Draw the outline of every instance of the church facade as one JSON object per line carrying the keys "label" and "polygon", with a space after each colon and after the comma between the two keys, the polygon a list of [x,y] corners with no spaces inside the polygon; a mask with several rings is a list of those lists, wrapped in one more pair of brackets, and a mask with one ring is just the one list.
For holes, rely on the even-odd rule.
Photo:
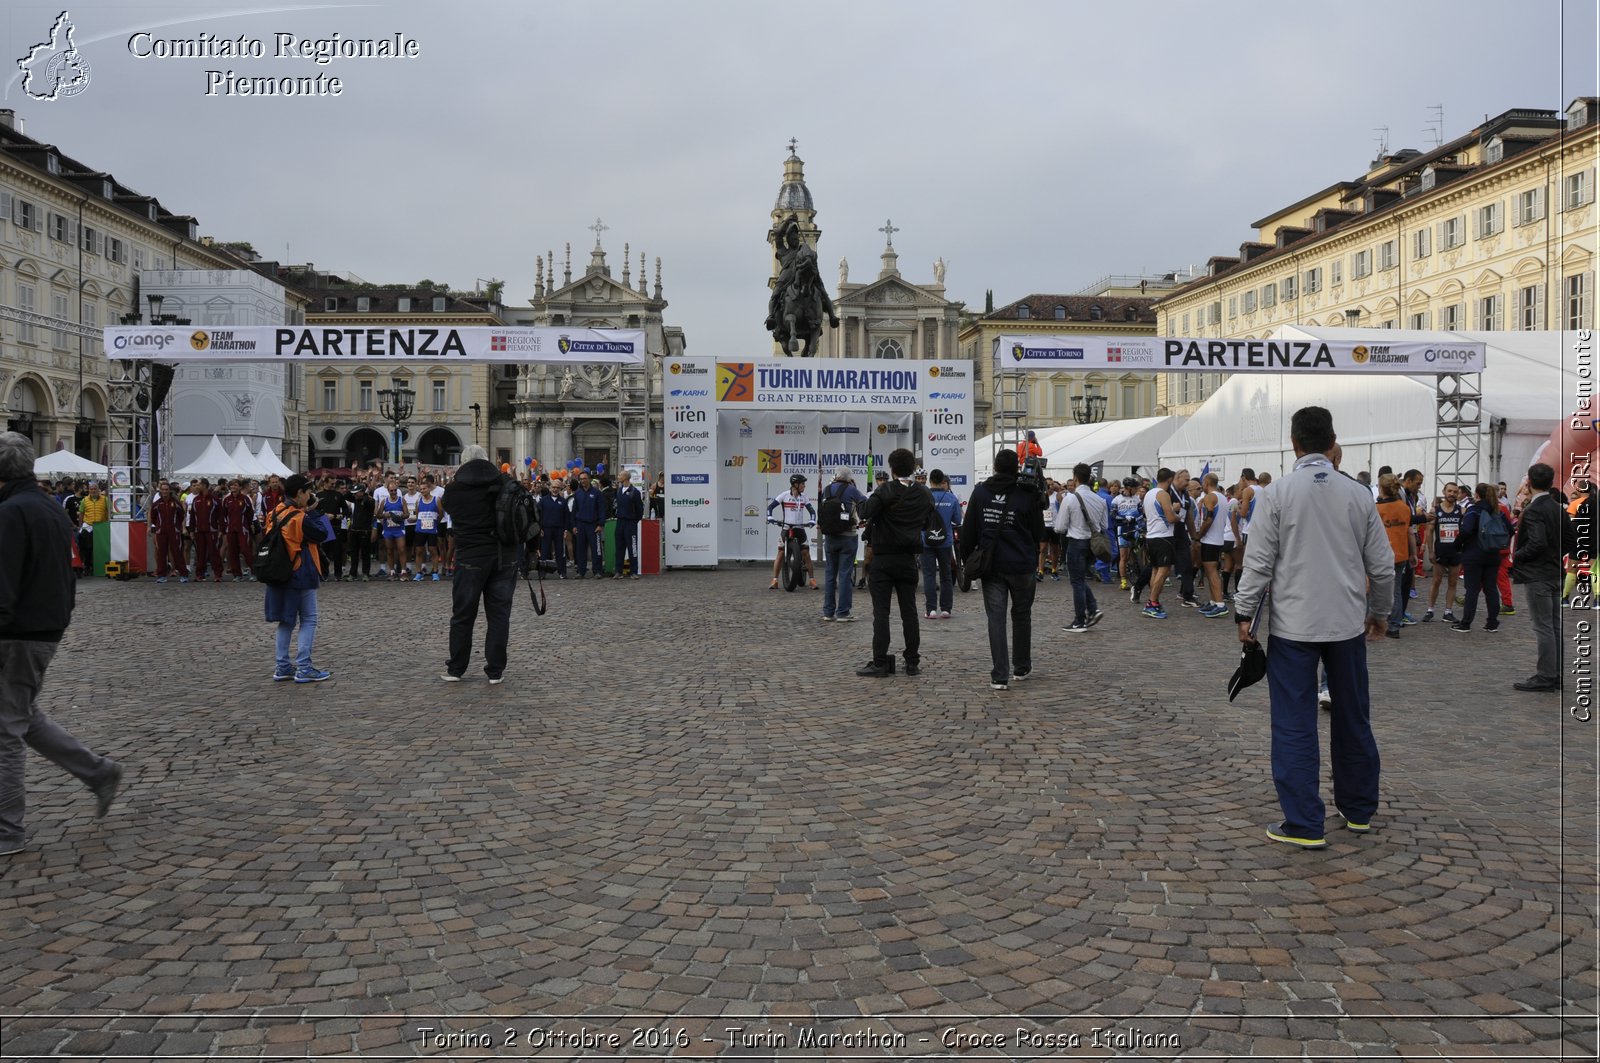
{"label": "church facade", "polygon": [[683,329],[666,323],[660,257],[654,260],[654,287],[648,284],[646,255],[639,255],[637,283],[632,276],[629,245],[624,245],[620,278],[614,276],[600,237],[607,227],[597,220],[595,246],[583,275],[573,278],[570,243],[566,247],[561,281],[557,282],[553,251],[537,259],[535,293],[526,308],[505,308],[507,324],[550,327],[639,329],[645,332],[647,356],[642,367],[526,365],[497,365],[494,370],[491,433],[497,444],[490,456],[521,466],[531,456],[545,467],[560,468],[575,456],[591,467],[603,463],[612,471],[638,462],[653,474],[662,468],[663,367],[685,352]]}

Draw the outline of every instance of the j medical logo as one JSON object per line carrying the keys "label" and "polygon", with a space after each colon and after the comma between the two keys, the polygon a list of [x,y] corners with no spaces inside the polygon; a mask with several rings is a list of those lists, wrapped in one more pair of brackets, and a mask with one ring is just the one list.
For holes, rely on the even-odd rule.
{"label": "j medical logo", "polygon": [[670,482],[674,484],[685,484],[704,485],[709,484],[710,480],[709,474],[698,473],[696,474],[682,473],[671,474]]}
{"label": "j medical logo", "polygon": [[21,88],[29,98],[40,101],[53,101],[78,95],[88,87],[90,80],[90,66],[76,48],[74,40],[75,26],[68,11],[63,10],[52,25],[48,39],[31,47],[28,52],[16,61],[22,73]]}
{"label": "j medical logo", "polygon": [[711,433],[707,430],[698,431],[688,430],[674,430],[669,433],[669,438],[676,440],[681,440],[708,439]]}
{"label": "j medical logo", "polygon": [[702,497],[695,498],[674,498],[669,501],[669,506],[674,507],[694,507],[709,506],[713,504],[711,499]]}

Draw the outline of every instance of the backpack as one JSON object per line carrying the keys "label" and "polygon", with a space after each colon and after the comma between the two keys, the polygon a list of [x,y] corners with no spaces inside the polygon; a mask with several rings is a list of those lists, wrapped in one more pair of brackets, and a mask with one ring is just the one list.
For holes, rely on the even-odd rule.
{"label": "backpack", "polygon": [[500,483],[495,504],[495,531],[497,540],[504,546],[519,546],[541,534],[537,504],[532,493],[526,490],[514,479],[508,477]]}
{"label": "backpack", "polygon": [[856,517],[854,506],[844,502],[843,497],[846,491],[842,490],[825,495],[818,506],[818,528],[825,535],[849,535],[855,532]]}
{"label": "backpack", "polygon": [[1511,534],[1509,523],[1497,506],[1492,512],[1480,512],[1477,535],[1479,549],[1496,554],[1510,546]]}
{"label": "backpack", "polygon": [[288,583],[294,572],[294,561],[284,537],[284,530],[289,518],[286,514],[281,520],[275,512],[268,531],[254,554],[251,571],[258,581],[271,586],[282,586]]}

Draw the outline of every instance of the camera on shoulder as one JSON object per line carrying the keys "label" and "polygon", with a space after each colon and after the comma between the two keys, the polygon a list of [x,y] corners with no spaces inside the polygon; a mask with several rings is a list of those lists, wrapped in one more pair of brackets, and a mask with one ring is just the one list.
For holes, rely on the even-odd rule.
{"label": "camera on shoulder", "polygon": [[1047,458],[1037,455],[1026,457],[1017,475],[1017,485],[1020,489],[1039,493],[1043,493],[1045,485],[1045,472],[1048,462]]}

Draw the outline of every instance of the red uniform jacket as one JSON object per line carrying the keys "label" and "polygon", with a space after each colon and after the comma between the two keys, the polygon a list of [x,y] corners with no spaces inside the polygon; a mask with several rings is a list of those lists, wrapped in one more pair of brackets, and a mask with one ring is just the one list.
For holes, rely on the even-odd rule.
{"label": "red uniform jacket", "polygon": [[237,495],[230,493],[222,497],[223,521],[223,529],[229,533],[242,531],[248,534],[252,529],[254,521],[254,505],[249,497],[241,493]]}
{"label": "red uniform jacket", "polygon": [[152,533],[159,536],[182,533],[185,523],[185,509],[181,501],[176,498],[158,499],[152,505],[150,511],[150,526]]}
{"label": "red uniform jacket", "polygon": [[209,533],[221,530],[224,517],[224,512],[221,500],[217,495],[196,495],[192,500],[188,517],[188,526],[191,534]]}

